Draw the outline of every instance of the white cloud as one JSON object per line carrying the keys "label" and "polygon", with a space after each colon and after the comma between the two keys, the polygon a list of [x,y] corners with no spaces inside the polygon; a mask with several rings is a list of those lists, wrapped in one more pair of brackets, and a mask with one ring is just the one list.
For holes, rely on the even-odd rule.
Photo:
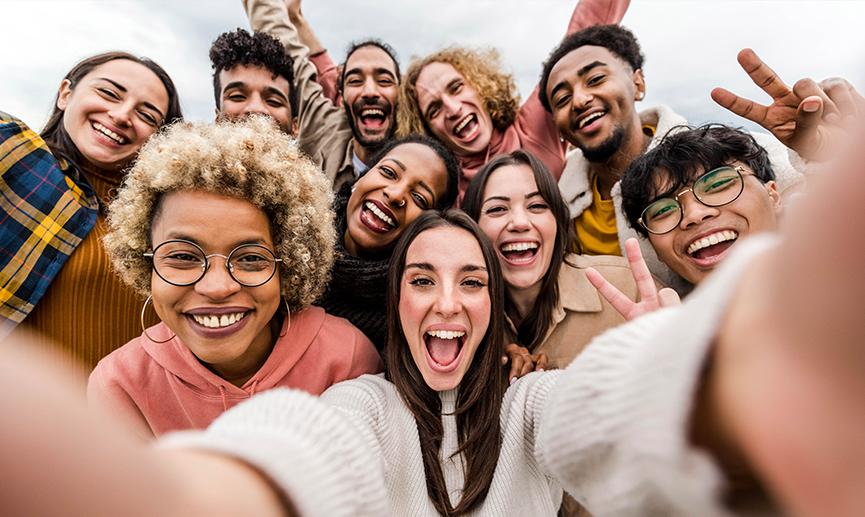
{"label": "white cloud", "polygon": [[[751,46],[790,83],[805,75],[820,79],[832,75],[848,77],[861,91],[865,78],[865,54],[860,25],[865,16],[865,3],[830,1],[768,1],[634,0],[624,21],[637,34],[647,56],[648,104],[662,102],[672,105],[696,121],[712,119],[742,123],[713,104],[707,94],[713,86],[722,86],[756,99],[766,99],[739,68],[734,56],[741,47]],[[16,114],[37,128],[44,121],[61,77],[79,59],[104,50],[119,49],[149,56],[164,66],[178,85],[187,119],[212,119],[213,103],[207,52],[211,41],[222,31],[248,26],[239,0],[191,0],[177,3],[164,0],[0,0],[5,42],[0,61],[5,74],[0,84],[0,109]],[[575,3],[563,0],[475,0],[471,2],[431,2],[427,0],[372,1],[305,0],[304,12],[337,61],[350,41],[371,36],[380,37],[397,48],[404,66],[413,57],[450,44],[499,47],[508,70],[514,72],[524,96],[535,86],[543,60],[562,35]]]}

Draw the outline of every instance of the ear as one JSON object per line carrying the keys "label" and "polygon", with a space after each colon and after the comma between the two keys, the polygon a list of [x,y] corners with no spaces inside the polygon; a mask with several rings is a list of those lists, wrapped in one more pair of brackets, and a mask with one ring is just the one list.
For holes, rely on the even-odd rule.
{"label": "ear", "polygon": [[66,109],[68,102],[69,97],[72,93],[71,81],[64,79],[61,83],[59,88],[58,93],[56,104],[57,109],[62,111]]}
{"label": "ear", "polygon": [[645,96],[646,87],[643,74],[642,69],[637,69],[633,74],[633,78],[632,78],[635,89],[635,101],[642,101]]}
{"label": "ear", "polygon": [[293,136],[297,136],[298,134],[298,122],[296,117],[292,116],[292,120],[290,128],[291,134]]}
{"label": "ear", "polygon": [[773,180],[772,180],[765,183],[764,185],[771,200],[774,209],[776,214],[780,215],[782,208],[781,195],[777,188],[777,183]]}

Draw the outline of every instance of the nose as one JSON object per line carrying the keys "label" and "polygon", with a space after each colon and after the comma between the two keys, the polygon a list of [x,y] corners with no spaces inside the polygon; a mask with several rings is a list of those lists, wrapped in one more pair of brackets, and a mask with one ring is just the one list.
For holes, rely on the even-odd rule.
{"label": "nose", "polygon": [[447,283],[443,285],[435,302],[434,309],[436,313],[444,318],[449,318],[458,314],[462,309],[462,302],[456,285],[451,283]]}
{"label": "nose", "polygon": [[269,114],[263,101],[258,94],[249,96],[247,104],[244,107],[244,114]]}
{"label": "nose", "polygon": [[527,231],[530,227],[530,220],[526,211],[520,207],[514,207],[509,211],[509,215],[507,227],[508,231],[518,232]]}
{"label": "nose", "polygon": [[376,98],[380,96],[380,93],[378,89],[377,85],[373,77],[369,77],[364,80],[362,91],[361,89],[361,95],[365,98]]}
{"label": "nose", "polygon": [[442,107],[444,112],[446,116],[450,116],[454,115],[459,114],[461,106],[458,100],[449,95],[444,95],[442,98]]}
{"label": "nose", "polygon": [[391,206],[398,207],[403,207],[406,203],[409,189],[405,183],[400,181],[400,182],[391,183],[384,188],[383,192],[387,201]]}
{"label": "nose", "polygon": [[227,267],[227,263],[225,258],[221,256],[211,256],[208,260],[208,266],[202,278],[194,285],[196,292],[213,300],[222,300],[239,291],[242,287],[230,274]]}
{"label": "nose", "polygon": [[[699,224],[717,216],[719,212],[718,208],[708,206],[702,203],[695,198],[692,191],[688,190],[681,193],[677,196],[683,213],[680,226],[683,230]],[[687,196],[687,200],[683,199]]]}
{"label": "nose", "polygon": [[575,88],[572,94],[571,104],[574,111],[579,111],[583,110],[588,107],[593,99],[593,95],[589,92],[581,88]]}
{"label": "nose", "polygon": [[131,124],[131,115],[135,109],[133,104],[129,102],[123,102],[113,106],[108,112],[108,115],[115,124],[122,127],[129,127]]}

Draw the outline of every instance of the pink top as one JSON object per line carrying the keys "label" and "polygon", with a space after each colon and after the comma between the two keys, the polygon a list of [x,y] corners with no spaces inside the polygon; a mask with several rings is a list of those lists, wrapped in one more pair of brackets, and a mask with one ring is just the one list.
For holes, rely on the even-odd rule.
{"label": "pink top", "polygon": [[[344,319],[329,315],[320,307],[311,307],[291,316],[291,325],[285,336],[278,339],[270,355],[258,372],[241,387],[231,384],[206,368],[177,337],[165,343],[155,343],[143,335],[134,339],[101,360],[90,376],[87,391],[89,401],[128,418],[145,437],[158,436],[169,431],[206,428],[221,413],[259,392],[277,387],[298,388],[318,396],[332,384],[365,374],[382,372],[382,364],[376,349],[363,333]],[[148,333],[156,340],[167,339],[172,333],[163,322],[148,329]]]}

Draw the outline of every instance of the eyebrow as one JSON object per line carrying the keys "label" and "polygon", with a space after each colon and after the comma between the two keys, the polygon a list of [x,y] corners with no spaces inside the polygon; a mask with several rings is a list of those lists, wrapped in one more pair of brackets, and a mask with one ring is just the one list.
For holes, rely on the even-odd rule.
{"label": "eyebrow", "polygon": [[[111,79],[104,77],[98,77],[97,79],[105,81],[111,84],[116,88],[122,92],[127,94],[128,90],[124,86]],[[163,120],[165,117],[164,113],[154,105],[151,103],[143,100],[142,104],[146,107],[158,113]]]}
{"label": "eyebrow", "polygon": [[[483,200],[481,207],[490,201],[503,201],[508,202],[512,199],[507,196],[491,196]],[[543,198],[543,197],[539,191],[535,191],[525,195],[523,199],[529,199],[533,197],[539,196]]]}
{"label": "eyebrow", "polygon": [[[204,245],[197,239],[188,234],[181,232],[169,232],[166,237],[165,241],[178,239],[192,242],[204,248]],[[253,238],[251,239],[245,239],[232,243],[231,247],[232,249],[242,245],[250,244],[265,245],[265,246],[269,244],[263,238]]]}
{"label": "eyebrow", "polygon": [[[409,263],[405,266],[404,270],[413,269],[418,269],[430,271],[434,271],[435,267],[429,263],[418,262],[420,263]],[[482,271],[487,272],[487,267],[475,264],[466,264],[460,268],[459,272],[467,272]]]}
{"label": "eyebrow", "polygon": [[[229,83],[223,88],[222,93],[226,93],[225,92],[235,88],[242,89],[248,87],[246,83],[242,81],[234,81]],[[272,86],[268,86],[264,88],[264,91],[269,93],[274,94],[282,98],[283,100],[288,101],[287,95],[283,92],[277,88]]]}
{"label": "eyebrow", "polygon": [[[395,74],[390,70],[384,67],[381,67],[373,69],[373,75],[380,75],[384,74],[389,76],[395,79]],[[352,68],[345,73],[345,77],[357,74],[363,75],[363,70],[360,68]]]}
{"label": "eyebrow", "polygon": [[[596,60],[578,69],[576,75],[579,77],[583,77],[593,69],[600,66],[608,66],[603,61]],[[550,93],[549,98],[553,98],[558,91],[567,87],[567,83],[564,78],[555,85]]]}

